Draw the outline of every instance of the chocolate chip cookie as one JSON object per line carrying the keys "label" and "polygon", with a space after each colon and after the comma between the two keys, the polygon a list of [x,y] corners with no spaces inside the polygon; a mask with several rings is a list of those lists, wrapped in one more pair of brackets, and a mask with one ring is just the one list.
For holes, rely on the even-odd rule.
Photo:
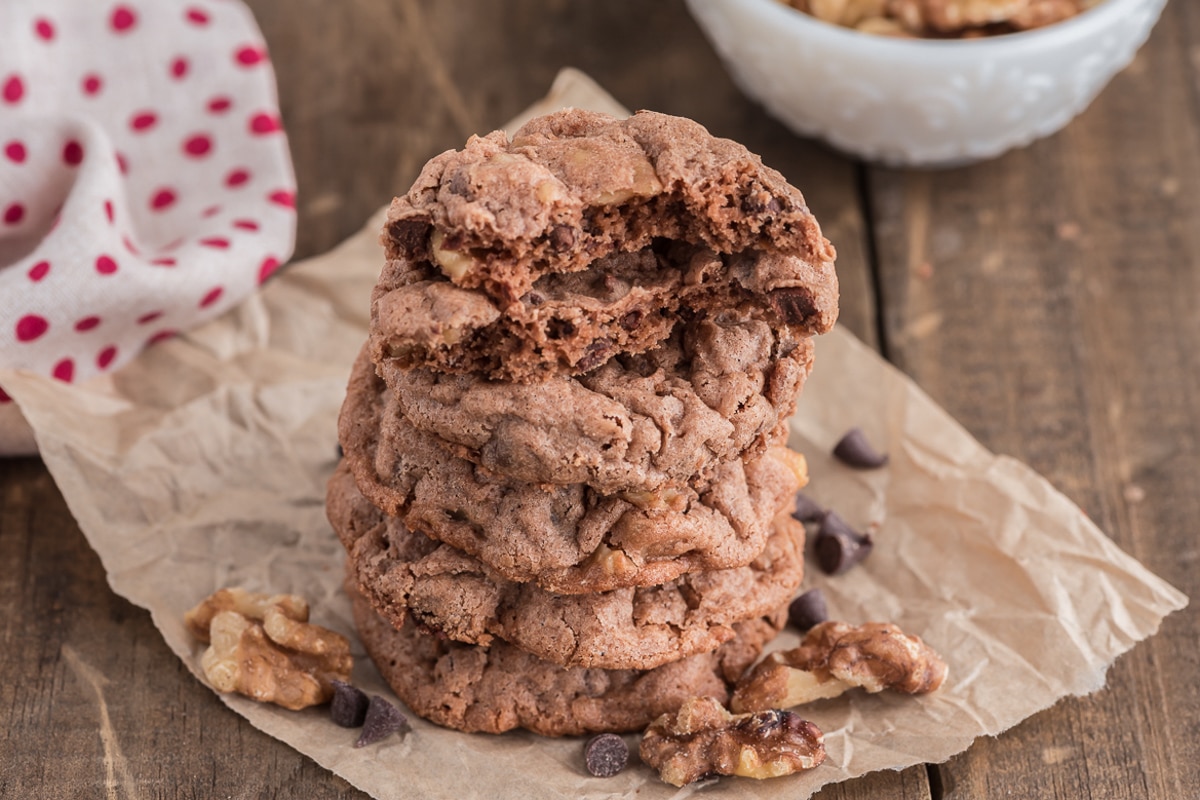
{"label": "chocolate chip cookie", "polygon": [[642,352],[667,338],[678,321],[734,309],[798,338],[829,330],[838,314],[834,253],[797,189],[740,144],[714,137],[692,120],[644,111],[624,120],[572,108],[530,121],[509,140],[502,131],[471,139],[462,151],[449,151],[429,161],[408,193],[392,202],[382,236],[387,260],[372,298],[371,349],[376,364],[391,361],[404,370],[421,366],[518,382],[591,371],[616,354]]}
{"label": "chocolate chip cookie", "polygon": [[401,414],[416,428],[436,435],[452,452],[506,478],[532,483],[585,484],[603,494],[689,485],[703,489],[722,462],[756,456],[781,435],[812,364],[811,339],[797,339],[747,315],[724,312],[678,325],[669,339],[642,354],[616,356],[588,374],[578,376],[554,375],[534,383],[500,382],[473,375],[439,373],[429,368],[401,369],[390,359],[377,365]]}
{"label": "chocolate chip cookie", "polygon": [[790,505],[805,476],[802,457],[773,442],[759,458],[721,462],[702,492],[689,486],[603,495],[583,484],[539,485],[503,478],[467,460],[448,453],[436,436],[417,430],[395,411],[395,400],[363,352],[354,366],[339,421],[339,434],[348,465],[360,490],[375,506],[405,525],[476,557],[507,580],[537,583],[546,590],[561,593],[584,593],[664,583],[690,571],[744,566],[762,552],[775,513]]}
{"label": "chocolate chip cookie", "polygon": [[675,710],[690,696],[711,696],[726,702],[731,686],[783,626],[782,611],[734,625],[735,636],[713,652],[696,655],[646,671],[564,668],[541,660],[500,640],[488,648],[457,643],[421,631],[411,619],[396,630],[352,586],[348,587],[361,640],[386,681],[413,712],[437,724],[469,732],[500,733],[520,727],[549,737],[640,730],[663,713]]}
{"label": "chocolate chip cookie", "polygon": [[649,669],[686,656],[712,650],[734,636],[732,624],[769,613],[789,600],[802,579],[804,527],[788,514],[780,514],[763,551],[746,567],[690,573],[666,584],[587,594],[557,595],[532,584],[507,581],[472,556],[407,529],[396,518],[387,518],[360,494],[348,469],[341,467],[330,481],[327,504],[329,518],[350,556],[360,590],[395,628],[408,617],[457,641],[489,646],[499,638],[557,665],[623,669]]}

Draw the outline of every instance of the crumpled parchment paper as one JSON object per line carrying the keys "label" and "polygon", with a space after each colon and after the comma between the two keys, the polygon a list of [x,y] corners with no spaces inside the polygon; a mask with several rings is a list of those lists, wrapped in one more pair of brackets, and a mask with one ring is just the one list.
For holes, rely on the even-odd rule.
{"label": "crumpled parchment paper", "polygon": [[[1096,691],[1113,659],[1156,631],[1164,615],[1185,605],[1187,599],[1110,542],[1079,508],[1021,462],[989,453],[910,381],[845,331],[837,330],[819,340],[816,367],[792,424],[792,445],[809,456],[812,495],[876,537],[875,551],[862,565],[831,579],[812,567],[804,585],[824,587],[834,619],[894,621],[944,654],[951,674],[941,691],[921,698],[853,693],[803,710],[825,733],[829,760],[808,774],[766,781],[728,779],[676,792],[638,762],[613,779],[594,779],[584,772],[580,739],[552,740],[529,734],[466,735],[414,720],[414,732],[362,750],[351,747],[357,733],[333,726],[323,708],[294,713],[227,695],[221,700],[256,726],[308,755],[376,798],[556,797],[657,798],[696,793],[717,797],[804,798],[825,784],[873,771],[946,760],[980,736],[997,734],[1063,697]],[[169,645],[197,676],[201,649],[183,628],[182,613],[215,589],[229,585],[306,595],[315,620],[354,637],[347,601],[341,592],[342,553],[323,513],[324,484],[336,461],[335,419],[353,358],[366,336],[369,292],[381,267],[378,215],[360,233],[325,255],[292,265],[261,292],[212,323],[149,349],[107,383],[76,387],[22,372],[0,374],[35,431],[42,455],[118,593],[149,610]],[[857,424],[892,458],[884,470],[856,473],[827,455],[841,434]],[[620,109],[580,72],[564,71],[538,112],[565,105]],[[388,693],[356,641],[355,682],[369,692]],[[791,646],[796,637],[785,633],[776,646]]]}

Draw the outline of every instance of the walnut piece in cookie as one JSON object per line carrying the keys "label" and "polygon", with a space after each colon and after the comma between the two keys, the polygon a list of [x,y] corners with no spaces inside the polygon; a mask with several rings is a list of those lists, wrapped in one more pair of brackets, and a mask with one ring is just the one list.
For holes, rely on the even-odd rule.
{"label": "walnut piece in cookie", "polygon": [[328,702],[334,694],[333,681],[348,681],[352,667],[348,640],[334,631],[308,623],[308,604],[299,596],[252,593],[240,588],[221,589],[185,614],[185,623],[196,639],[211,644],[200,659],[205,676],[218,691],[239,693],[260,702],[269,702],[294,710]]}
{"label": "walnut piece in cookie", "polygon": [[770,710],[757,713],[732,715],[713,697],[694,697],[685,702],[675,714],[664,714],[647,728],[639,749],[642,760],[657,771],[665,782],[679,787],[710,776],[731,775],[762,779],[786,775],[816,767],[825,760],[823,734],[815,725],[788,711]]}
{"label": "walnut piece in cookie", "polygon": [[812,628],[797,648],[770,654],[738,682],[731,701],[731,709],[740,713],[772,708],[785,708],[839,695],[852,688],[861,687],[871,694],[888,689],[908,694],[928,693],[940,688],[947,675],[947,666],[938,654],[918,637],[906,634],[894,624],[873,622],[854,627],[845,622],[827,621]]}

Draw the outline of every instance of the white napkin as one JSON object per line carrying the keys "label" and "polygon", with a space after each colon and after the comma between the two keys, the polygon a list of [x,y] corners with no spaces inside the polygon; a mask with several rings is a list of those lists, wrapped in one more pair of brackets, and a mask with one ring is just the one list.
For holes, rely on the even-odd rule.
{"label": "white napkin", "polygon": [[[295,181],[276,99],[274,77],[261,34],[245,5],[227,0],[123,0],[117,3],[70,0],[5,0],[0,6],[0,364],[75,383],[118,368],[147,345],[212,318],[238,304],[291,255],[295,232]],[[0,386],[0,429],[15,424],[16,410]],[[17,448],[17,439],[0,431],[0,454]]]}

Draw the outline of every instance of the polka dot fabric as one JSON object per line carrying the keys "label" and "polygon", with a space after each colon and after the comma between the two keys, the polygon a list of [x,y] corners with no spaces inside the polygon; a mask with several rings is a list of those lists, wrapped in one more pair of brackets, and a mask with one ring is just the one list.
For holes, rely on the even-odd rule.
{"label": "polka dot fabric", "polygon": [[[223,312],[250,293],[290,256],[295,236],[295,183],[276,98],[273,73],[263,39],[248,9],[236,0],[5,0],[0,5],[0,367],[27,369],[65,381],[80,381],[118,368],[144,347]],[[0,406],[10,402],[0,386]]]}

